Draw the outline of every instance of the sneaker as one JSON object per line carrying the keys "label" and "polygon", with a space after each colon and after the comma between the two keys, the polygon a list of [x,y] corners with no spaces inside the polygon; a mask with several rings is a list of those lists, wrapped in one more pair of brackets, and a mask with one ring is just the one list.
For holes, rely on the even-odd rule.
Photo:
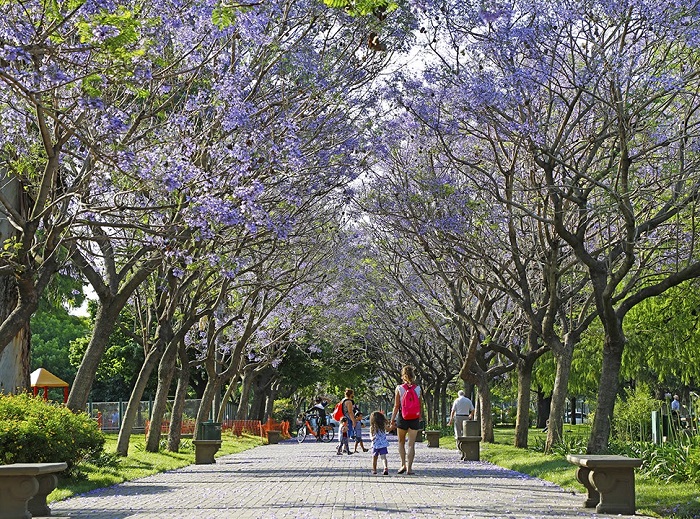
{"label": "sneaker", "polygon": [[372,473],[373,474],[377,474],[377,470],[374,470],[373,468]]}
{"label": "sneaker", "polygon": [[383,474],[384,475],[389,475],[389,473],[388,469],[384,469]]}

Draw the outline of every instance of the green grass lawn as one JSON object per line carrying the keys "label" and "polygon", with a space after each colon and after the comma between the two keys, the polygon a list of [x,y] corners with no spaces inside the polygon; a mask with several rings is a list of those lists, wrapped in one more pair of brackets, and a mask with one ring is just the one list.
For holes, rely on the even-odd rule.
{"label": "green grass lawn", "polygon": [[[496,428],[495,433],[495,444],[481,443],[481,459],[489,462],[552,482],[568,490],[573,490],[579,493],[585,493],[585,489],[575,478],[575,467],[567,462],[562,455],[548,455],[529,449],[519,449],[512,446],[514,441],[514,428]],[[695,483],[668,483],[651,480],[643,477],[638,474],[635,481],[637,514],[676,519],[700,519],[700,489]],[[456,449],[454,438],[450,436],[442,436],[439,447],[452,449]],[[529,445],[535,445],[538,437],[543,439],[544,435],[540,430],[531,429],[528,441]],[[568,426],[564,434],[586,434],[580,426]],[[442,433],[449,434],[449,430]]]}
{"label": "green grass lawn", "polygon": [[[94,489],[107,487],[112,485],[166,471],[183,467],[194,463],[194,449],[191,440],[183,439],[179,453],[173,453],[163,450],[157,453],[145,452],[145,440],[143,436],[133,436],[130,444],[129,455],[125,458],[115,456],[117,438],[116,434],[106,434],[105,456],[96,463],[86,463],[80,465],[81,476],[76,478],[60,479],[58,488],[47,497],[49,502],[65,499]],[[262,438],[254,436],[245,436],[237,437],[224,433],[222,437],[222,448],[217,452],[216,457],[243,451],[263,444]]]}

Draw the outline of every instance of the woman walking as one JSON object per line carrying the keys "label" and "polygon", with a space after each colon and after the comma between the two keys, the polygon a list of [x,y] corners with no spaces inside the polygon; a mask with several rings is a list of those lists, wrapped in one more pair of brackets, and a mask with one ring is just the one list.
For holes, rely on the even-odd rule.
{"label": "woman walking", "polygon": [[[398,449],[401,460],[401,468],[397,471],[400,474],[414,475],[412,468],[415,455],[415,444],[420,425],[420,415],[422,406],[421,389],[415,382],[415,371],[413,366],[407,365],[402,368],[401,376],[403,384],[397,386],[395,392],[395,399],[391,424],[397,426],[398,444]],[[408,450],[405,444],[408,438]]]}

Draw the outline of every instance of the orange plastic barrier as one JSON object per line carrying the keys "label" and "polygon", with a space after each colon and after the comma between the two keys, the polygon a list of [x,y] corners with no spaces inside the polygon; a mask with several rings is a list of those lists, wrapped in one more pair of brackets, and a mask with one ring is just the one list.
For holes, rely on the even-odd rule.
{"label": "orange plastic barrier", "polygon": [[265,435],[269,430],[280,431],[282,438],[290,438],[291,436],[289,432],[289,421],[277,422],[272,419],[270,417],[267,422],[262,426],[262,430]]}
{"label": "orange plastic barrier", "polygon": [[222,423],[222,431],[231,431],[233,435],[240,436],[244,433],[263,437],[262,425],[259,420],[224,420]]}
{"label": "orange plastic barrier", "polygon": [[[181,426],[181,434],[194,434],[195,426],[195,420],[183,420]],[[168,433],[170,425],[169,420],[163,420],[161,424],[161,433]],[[146,420],[145,423],[145,435],[149,435],[148,434],[150,427],[150,421]]]}
{"label": "orange plastic barrier", "polygon": [[283,421],[281,424],[281,433],[282,437],[287,438],[287,439],[292,437],[289,431],[289,421]]}

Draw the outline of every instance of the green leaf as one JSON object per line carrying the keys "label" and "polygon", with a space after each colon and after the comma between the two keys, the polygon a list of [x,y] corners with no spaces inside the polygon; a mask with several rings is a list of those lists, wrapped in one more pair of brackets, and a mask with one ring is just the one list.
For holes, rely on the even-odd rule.
{"label": "green leaf", "polygon": [[388,0],[324,0],[325,5],[332,8],[345,9],[351,16],[364,16],[373,14],[382,20],[389,13],[397,9],[398,3]]}

